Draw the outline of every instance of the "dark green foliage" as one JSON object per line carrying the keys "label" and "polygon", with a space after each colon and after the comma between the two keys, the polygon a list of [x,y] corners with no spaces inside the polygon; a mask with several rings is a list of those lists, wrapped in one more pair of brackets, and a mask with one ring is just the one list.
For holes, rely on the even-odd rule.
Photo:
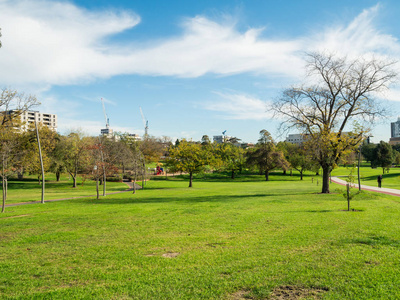
{"label": "dark green foliage", "polygon": [[383,141],[381,141],[376,147],[374,150],[372,165],[374,167],[380,167],[383,169],[383,173],[385,173],[385,169],[389,168],[392,164],[394,160],[393,155],[393,150],[391,146],[387,143]]}
{"label": "dark green foliage", "polygon": [[377,146],[377,144],[363,144],[361,148],[361,153],[366,161],[371,162],[371,164],[374,159],[374,156],[375,150]]}

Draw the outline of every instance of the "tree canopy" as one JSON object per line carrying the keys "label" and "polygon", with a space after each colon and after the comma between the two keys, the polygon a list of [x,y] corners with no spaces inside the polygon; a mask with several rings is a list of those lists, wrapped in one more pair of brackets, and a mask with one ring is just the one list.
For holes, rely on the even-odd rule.
{"label": "tree canopy", "polygon": [[286,129],[295,128],[301,131],[305,136],[306,143],[315,160],[319,162],[323,170],[323,178],[322,193],[329,193],[329,174],[345,152],[353,150],[362,141],[370,126],[377,117],[385,114],[385,110],[377,99],[377,94],[387,89],[398,74],[392,69],[395,62],[373,58],[367,59],[362,58],[354,59],[349,59],[330,54],[320,53],[309,53],[307,57],[307,67],[309,84],[296,86],[286,89],[280,98],[275,101],[272,107],[276,114],[284,119],[281,127]]}

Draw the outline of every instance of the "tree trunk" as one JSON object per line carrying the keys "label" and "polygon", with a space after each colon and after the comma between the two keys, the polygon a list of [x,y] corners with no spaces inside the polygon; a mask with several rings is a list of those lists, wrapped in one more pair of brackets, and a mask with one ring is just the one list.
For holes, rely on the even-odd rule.
{"label": "tree trunk", "polygon": [[56,172],[56,181],[59,182],[60,180],[60,178],[61,172],[57,171]]}
{"label": "tree trunk", "polygon": [[99,180],[97,177],[96,182],[96,189],[97,199],[99,199]]}
{"label": "tree trunk", "polygon": [[323,166],[322,168],[323,172],[323,176],[322,181],[323,179],[322,186],[322,193],[330,193],[329,187],[329,183],[330,167],[328,166]]}
{"label": "tree trunk", "polygon": [[77,183],[76,176],[71,176],[73,180],[73,188],[76,188],[77,187]]}
{"label": "tree trunk", "polygon": [[133,182],[133,194],[137,193],[136,192],[136,177]]}
{"label": "tree trunk", "polygon": [[269,181],[269,170],[266,170],[265,173],[265,180],[268,181]]}
{"label": "tree trunk", "polygon": [[189,174],[190,176],[189,187],[192,187],[192,184],[193,174],[191,171]]}
{"label": "tree trunk", "polygon": [[103,196],[106,196],[106,175],[104,172],[103,187]]}
{"label": "tree trunk", "polygon": [[300,180],[303,180],[303,171],[301,169],[300,174]]}
{"label": "tree trunk", "polygon": [[3,196],[2,209],[2,213],[6,212],[5,211],[6,194],[6,181],[4,177],[2,178],[3,180],[2,179],[3,189]]}
{"label": "tree trunk", "polygon": [[231,179],[234,179],[235,177],[235,172],[236,171],[232,170],[231,175]]}
{"label": "tree trunk", "polygon": [[283,175],[286,175],[287,171],[285,170],[283,170]]}
{"label": "tree trunk", "polygon": [[348,207],[348,211],[350,211],[350,184],[348,183],[346,184],[347,192],[347,197]]}

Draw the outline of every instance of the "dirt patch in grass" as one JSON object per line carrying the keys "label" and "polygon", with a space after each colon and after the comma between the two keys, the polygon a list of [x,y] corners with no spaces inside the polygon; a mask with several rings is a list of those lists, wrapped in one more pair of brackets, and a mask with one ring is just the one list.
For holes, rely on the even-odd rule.
{"label": "dirt patch in grass", "polygon": [[250,297],[249,292],[244,290],[240,290],[228,296],[228,299],[231,300],[239,300],[252,299],[254,298]]}
{"label": "dirt patch in grass", "polygon": [[170,252],[168,253],[166,253],[162,254],[162,257],[169,258],[174,258],[180,255],[180,253],[176,253]]}
{"label": "dirt patch in grass", "polygon": [[23,215],[11,216],[3,218],[4,219],[17,218],[31,216],[29,214],[25,214]]}
{"label": "dirt patch in grass", "polygon": [[309,288],[294,286],[281,286],[274,289],[270,298],[270,299],[277,300],[282,300],[287,299],[291,300],[298,299],[319,299],[321,298],[323,293],[324,293],[328,290],[327,289],[315,288]]}

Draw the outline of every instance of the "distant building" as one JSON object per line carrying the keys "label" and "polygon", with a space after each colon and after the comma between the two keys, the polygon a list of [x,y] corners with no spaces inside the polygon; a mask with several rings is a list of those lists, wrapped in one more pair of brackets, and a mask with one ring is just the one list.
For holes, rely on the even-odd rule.
{"label": "distant building", "polygon": [[389,144],[393,145],[400,144],[400,116],[397,121],[391,123],[391,137],[389,141]]}
{"label": "distant building", "polygon": [[113,131],[112,129],[107,126],[107,128],[103,129],[101,129],[101,135],[106,137],[108,138],[112,138],[114,136]]}
{"label": "distant building", "polygon": [[304,135],[302,134],[289,134],[285,141],[290,143],[299,145],[303,143],[304,141]]}
{"label": "distant building", "polygon": [[[50,128],[51,130],[56,131],[57,129],[57,115],[55,114],[40,113],[39,111],[25,111],[18,115],[23,125],[22,129],[26,129],[30,124],[34,124],[35,122],[40,123]],[[14,113],[16,111],[11,110],[5,112],[6,115],[10,115]]]}
{"label": "distant building", "polygon": [[136,141],[141,141],[142,140],[141,136],[140,136],[137,134],[128,134],[129,137],[131,137]]}
{"label": "distant building", "polygon": [[223,143],[231,138],[230,136],[218,135],[217,136],[213,136],[213,141],[217,143]]}

